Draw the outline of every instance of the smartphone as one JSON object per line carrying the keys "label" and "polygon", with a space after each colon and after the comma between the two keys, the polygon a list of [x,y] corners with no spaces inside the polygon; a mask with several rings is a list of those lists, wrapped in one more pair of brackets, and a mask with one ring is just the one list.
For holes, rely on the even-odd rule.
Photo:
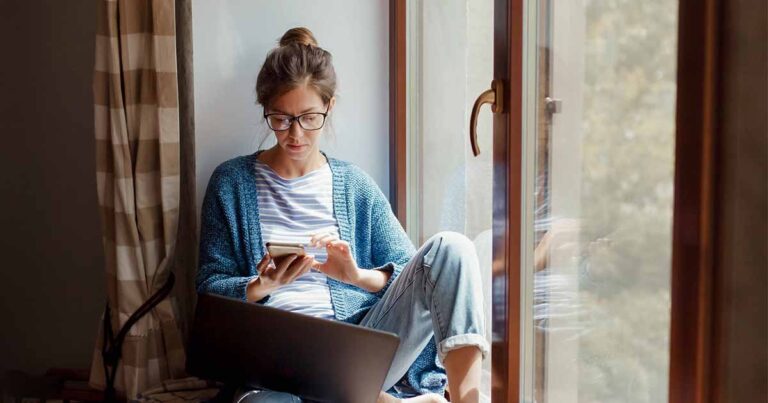
{"label": "smartphone", "polygon": [[271,242],[267,242],[266,245],[268,252],[272,258],[281,258],[287,256],[292,255],[305,256],[305,250],[303,244],[297,243],[289,243]]}

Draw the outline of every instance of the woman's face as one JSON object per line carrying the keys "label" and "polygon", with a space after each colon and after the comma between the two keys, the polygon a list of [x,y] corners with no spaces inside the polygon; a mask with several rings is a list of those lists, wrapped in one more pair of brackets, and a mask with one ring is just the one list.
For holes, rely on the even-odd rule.
{"label": "woman's face", "polygon": [[[287,130],[275,130],[278,148],[278,152],[292,160],[305,161],[319,151],[319,140],[324,130],[324,126],[317,130],[306,130],[302,128],[298,121],[294,120]],[[330,105],[325,105],[317,92],[305,85],[293,89],[278,97],[272,102],[266,113],[270,114],[275,113],[297,116],[308,113],[324,113],[331,110],[336,100],[331,98]]]}

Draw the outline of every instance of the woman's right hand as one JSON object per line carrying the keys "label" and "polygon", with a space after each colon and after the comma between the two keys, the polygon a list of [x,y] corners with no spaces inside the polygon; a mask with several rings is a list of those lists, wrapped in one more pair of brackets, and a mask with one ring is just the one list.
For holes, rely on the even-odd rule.
{"label": "woman's right hand", "polygon": [[292,283],[297,278],[310,270],[314,261],[314,256],[306,256],[290,255],[279,259],[270,264],[273,260],[267,252],[257,266],[259,276],[248,284],[246,291],[247,301],[259,301],[281,286]]}

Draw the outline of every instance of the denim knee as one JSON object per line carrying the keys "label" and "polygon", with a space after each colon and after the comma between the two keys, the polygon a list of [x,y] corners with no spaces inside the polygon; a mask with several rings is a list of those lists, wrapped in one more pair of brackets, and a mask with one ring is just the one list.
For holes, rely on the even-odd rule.
{"label": "denim knee", "polygon": [[445,246],[452,251],[459,253],[470,251],[474,251],[474,243],[467,237],[463,234],[453,231],[441,231],[434,236],[441,238],[441,244]]}
{"label": "denim knee", "polygon": [[[447,267],[438,267],[438,269],[446,269],[454,271],[476,270],[477,255],[473,242],[463,234],[451,231],[442,231],[430,238],[428,242],[432,248],[438,248],[435,250],[430,250],[425,258],[425,263],[431,267],[436,261],[445,262]],[[471,263],[469,268],[466,263]]]}

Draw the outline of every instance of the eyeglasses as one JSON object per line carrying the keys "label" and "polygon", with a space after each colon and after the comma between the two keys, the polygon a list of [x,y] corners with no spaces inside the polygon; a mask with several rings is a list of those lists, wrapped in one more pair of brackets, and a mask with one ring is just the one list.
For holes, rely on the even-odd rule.
{"label": "eyeglasses", "polygon": [[296,116],[280,113],[273,113],[265,114],[264,116],[270,129],[277,131],[282,131],[289,130],[294,121],[297,121],[301,128],[308,131],[318,130],[322,128],[325,122],[330,105],[330,102],[327,107],[326,112],[322,113],[318,112],[314,112],[306,113]]}

